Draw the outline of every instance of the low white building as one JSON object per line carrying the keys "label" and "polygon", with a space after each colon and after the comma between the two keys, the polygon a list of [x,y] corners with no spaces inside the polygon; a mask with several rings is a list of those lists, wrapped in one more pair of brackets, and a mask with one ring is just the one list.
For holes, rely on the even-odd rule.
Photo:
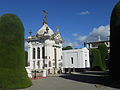
{"label": "low white building", "polygon": [[69,71],[69,69],[73,71],[83,71],[85,69],[90,68],[89,54],[89,50],[86,48],[82,48],[80,49],[75,49],[69,50],[65,50],[62,52],[63,56],[63,67],[65,71]]}

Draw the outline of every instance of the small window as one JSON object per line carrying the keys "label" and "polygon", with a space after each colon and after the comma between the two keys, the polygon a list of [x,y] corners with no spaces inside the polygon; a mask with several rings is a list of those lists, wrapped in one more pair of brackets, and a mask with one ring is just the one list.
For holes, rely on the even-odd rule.
{"label": "small window", "polygon": [[61,58],[62,59],[63,59],[62,55]]}
{"label": "small window", "polygon": [[45,59],[45,47],[42,47],[42,58]]}
{"label": "small window", "polygon": [[85,67],[87,67],[87,60],[85,60]]}
{"label": "small window", "polygon": [[38,46],[37,51],[37,59],[40,59],[40,48]]}
{"label": "small window", "polygon": [[71,64],[73,64],[73,57],[71,57]]}
{"label": "small window", "polygon": [[33,59],[35,59],[35,48],[33,48]]}

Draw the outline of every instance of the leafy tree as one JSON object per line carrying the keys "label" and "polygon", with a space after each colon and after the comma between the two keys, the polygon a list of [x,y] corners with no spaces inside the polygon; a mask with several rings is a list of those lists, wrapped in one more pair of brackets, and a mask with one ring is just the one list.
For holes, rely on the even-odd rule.
{"label": "leafy tree", "polygon": [[98,48],[100,52],[101,56],[102,64],[105,71],[106,69],[105,58],[106,58],[108,54],[108,50],[107,46],[103,43],[99,44]]}
{"label": "leafy tree", "polygon": [[63,47],[62,50],[67,50],[74,49],[70,46],[65,46],[67,47]]}
{"label": "leafy tree", "polygon": [[10,14],[5,14],[0,17],[0,88],[9,88],[6,90],[10,90],[10,88],[27,88],[25,87],[31,86],[32,83],[31,82],[27,75],[27,73],[25,67],[25,60],[24,43],[24,29],[23,25],[21,21],[16,15]]}
{"label": "leafy tree", "polygon": [[111,16],[110,25],[110,65],[108,66],[110,66],[109,70],[110,68],[110,73],[112,77],[112,78],[116,79],[120,79],[120,70],[118,69],[119,67],[119,63],[120,65],[119,61],[120,63],[119,56],[120,54],[116,51],[120,51],[120,42],[119,44],[120,40],[120,0],[115,6],[113,9]]}

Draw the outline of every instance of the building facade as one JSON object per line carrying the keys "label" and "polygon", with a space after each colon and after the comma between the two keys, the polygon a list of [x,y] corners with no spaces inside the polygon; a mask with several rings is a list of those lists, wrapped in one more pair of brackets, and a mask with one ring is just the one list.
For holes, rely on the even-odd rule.
{"label": "building facade", "polygon": [[63,53],[63,67],[65,71],[69,71],[71,69],[73,71],[82,71],[86,69],[90,68],[89,54],[89,50],[88,49],[84,47],[84,48],[79,49],[65,50],[61,53]]}
{"label": "building facade", "polygon": [[26,40],[28,43],[28,63],[31,70],[31,71],[35,71],[42,72],[44,70],[46,70],[47,74],[52,74],[57,73],[61,68],[62,70],[62,44],[63,40],[60,33],[58,29],[57,30],[55,33],[53,31],[48,25],[47,23],[43,22],[43,26],[38,30],[37,34],[33,36],[29,36]]}
{"label": "building facade", "polygon": [[104,41],[97,41],[89,42],[85,42],[86,45],[85,46],[90,49],[91,48],[98,48],[98,47],[100,43],[104,43],[108,48],[109,50],[110,46],[110,41],[106,41],[108,40]]}
{"label": "building facade", "polygon": [[88,43],[88,41],[84,43],[84,47],[87,47],[89,49],[94,48],[98,48],[99,44],[104,43],[108,48],[108,52],[110,52],[110,41],[108,36],[108,40],[102,40],[101,41],[100,36],[98,36],[98,40],[96,41],[89,41]]}

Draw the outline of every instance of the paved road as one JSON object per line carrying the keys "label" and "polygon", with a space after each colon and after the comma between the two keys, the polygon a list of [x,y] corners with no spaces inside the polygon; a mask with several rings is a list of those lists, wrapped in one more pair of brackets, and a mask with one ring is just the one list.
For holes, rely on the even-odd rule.
{"label": "paved road", "polygon": [[97,83],[96,85],[96,82],[94,80],[97,78],[95,77],[88,76],[82,75],[84,76],[80,75],[69,75],[67,76],[56,76],[44,78],[42,79],[32,80],[33,84],[31,87],[24,89],[18,89],[21,90],[120,90],[120,88],[115,88],[108,86],[101,85]]}

